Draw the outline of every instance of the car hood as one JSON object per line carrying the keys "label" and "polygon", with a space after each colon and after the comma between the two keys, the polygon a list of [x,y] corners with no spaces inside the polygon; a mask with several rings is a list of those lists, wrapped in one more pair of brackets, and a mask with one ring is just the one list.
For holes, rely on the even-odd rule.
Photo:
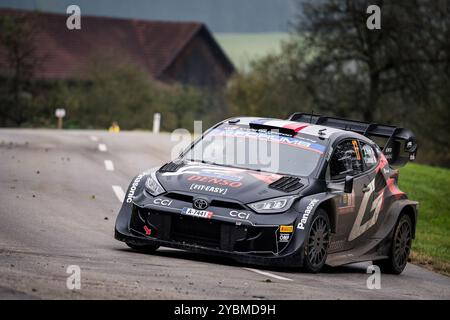
{"label": "car hood", "polygon": [[[285,196],[291,194],[298,194],[299,189],[294,192],[286,192],[270,188],[269,185],[283,177],[283,175],[244,169],[199,163],[187,163],[173,172],[157,171],[157,178],[166,191],[171,192],[178,192],[203,195],[211,199],[226,199],[235,200],[244,203],[250,203],[265,199]],[[306,179],[302,179],[302,184],[305,184]]]}

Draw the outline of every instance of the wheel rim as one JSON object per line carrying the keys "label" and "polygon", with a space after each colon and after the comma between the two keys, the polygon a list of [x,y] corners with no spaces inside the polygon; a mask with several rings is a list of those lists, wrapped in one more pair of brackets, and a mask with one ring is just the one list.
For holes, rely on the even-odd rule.
{"label": "wheel rim", "polygon": [[310,236],[308,242],[308,247],[307,256],[309,261],[312,266],[316,267],[321,265],[325,262],[325,258],[326,258],[329,240],[329,230],[328,225],[326,221],[323,217],[318,217],[313,223],[311,227]]}
{"label": "wheel rim", "polygon": [[411,227],[408,221],[403,221],[398,227],[396,235],[394,241],[394,261],[397,267],[401,268],[405,266],[410,252],[412,239],[411,234]]}

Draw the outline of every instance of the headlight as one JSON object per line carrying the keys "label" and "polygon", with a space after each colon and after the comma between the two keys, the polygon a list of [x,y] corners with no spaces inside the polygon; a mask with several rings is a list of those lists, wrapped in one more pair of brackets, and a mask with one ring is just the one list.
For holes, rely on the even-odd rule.
{"label": "headlight", "polygon": [[298,196],[287,196],[285,197],[275,198],[249,204],[250,207],[254,210],[259,213],[276,213],[283,212],[289,209],[294,201],[297,197]]}
{"label": "headlight", "polygon": [[161,186],[156,177],[156,171],[152,171],[150,175],[147,179],[145,184],[145,188],[147,192],[154,196],[157,196],[165,192],[164,188]]}

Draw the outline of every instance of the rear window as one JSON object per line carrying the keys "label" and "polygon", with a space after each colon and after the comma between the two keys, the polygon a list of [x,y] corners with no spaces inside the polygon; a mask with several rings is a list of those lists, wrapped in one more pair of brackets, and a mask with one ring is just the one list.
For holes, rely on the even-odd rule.
{"label": "rear window", "polygon": [[373,168],[377,163],[377,159],[375,151],[373,147],[368,144],[361,142],[361,152],[363,160],[364,163],[367,170]]}

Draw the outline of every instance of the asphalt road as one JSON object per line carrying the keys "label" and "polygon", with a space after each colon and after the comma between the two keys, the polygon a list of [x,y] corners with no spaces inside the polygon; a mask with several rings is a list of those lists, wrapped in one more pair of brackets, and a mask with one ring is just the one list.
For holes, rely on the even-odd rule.
{"label": "asphalt road", "polygon": [[[340,299],[450,299],[450,279],[409,263],[403,275],[381,275],[381,289],[368,289],[366,283],[369,276],[366,272],[367,263],[327,269],[324,273],[314,275],[280,269],[264,269],[238,264],[225,259],[218,259],[176,250],[162,248],[154,255],[137,253],[113,238],[115,218],[120,207],[120,188],[125,191],[130,179],[137,173],[160,164],[169,159],[172,145],[169,135],[154,135],[141,132],[123,132],[117,135],[99,131],[8,130],[0,129],[0,299],[94,299],[173,299]],[[81,271],[81,290],[69,290],[66,285],[69,265],[78,265]]]}

